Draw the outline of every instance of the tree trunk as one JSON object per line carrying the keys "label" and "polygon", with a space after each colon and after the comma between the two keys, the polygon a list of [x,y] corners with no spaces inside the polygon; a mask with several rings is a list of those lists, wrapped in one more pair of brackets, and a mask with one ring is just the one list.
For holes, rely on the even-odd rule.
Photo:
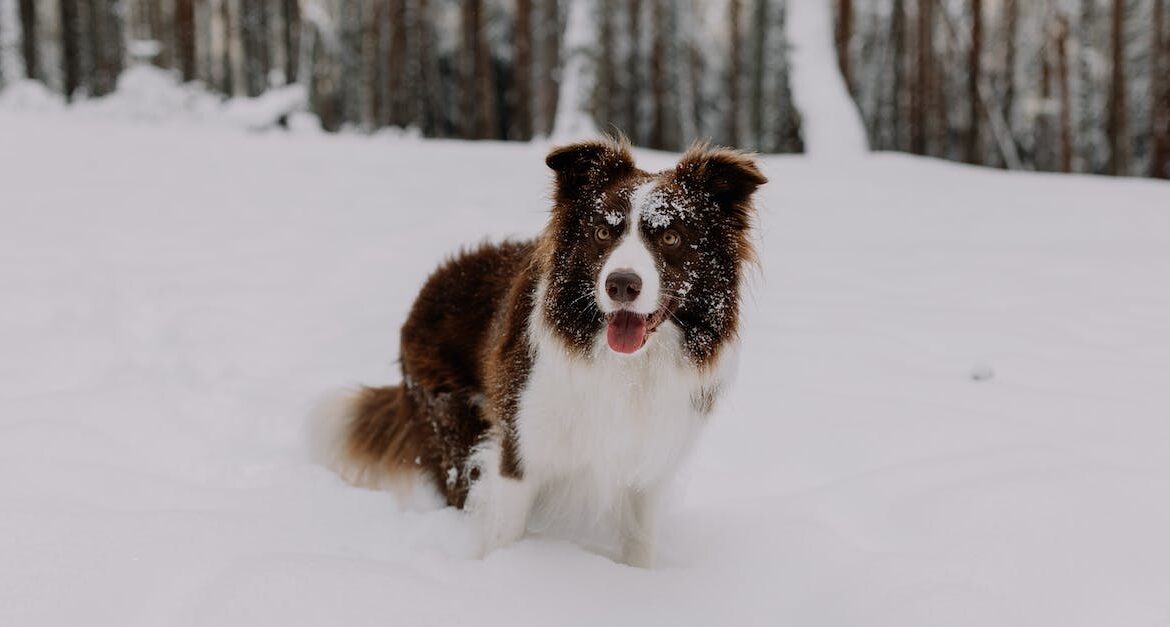
{"label": "tree trunk", "polygon": [[362,74],[366,87],[362,124],[367,131],[372,131],[386,125],[389,117],[389,91],[390,56],[388,51],[389,5],[383,0],[360,0],[363,4],[361,59]]}
{"label": "tree trunk", "polygon": [[287,51],[285,62],[285,73],[286,83],[291,84],[298,82],[301,42],[301,28],[300,9],[298,0],[281,0],[283,16],[283,35],[285,47]]}
{"label": "tree trunk", "polygon": [[533,137],[533,110],[532,85],[533,71],[532,48],[532,0],[516,0],[515,63],[513,81],[513,113],[512,138],[525,141]]}
{"label": "tree trunk", "polygon": [[117,4],[117,0],[93,0],[90,6],[90,38],[92,51],[93,69],[91,92],[95,97],[110,94],[116,87],[116,82],[122,66],[122,39]]}
{"label": "tree trunk", "polygon": [[968,163],[978,163],[982,162],[980,139],[980,122],[981,118],[979,108],[980,97],[978,87],[981,76],[981,67],[983,30],[982,26],[983,20],[982,0],[970,0],[971,12],[971,42],[968,61],[968,82],[967,86],[968,114],[968,126],[965,141],[965,158]]}
{"label": "tree trunk", "polygon": [[615,99],[616,87],[616,63],[614,55],[615,37],[613,19],[613,14],[616,8],[614,0],[600,0],[599,5],[598,25],[599,29],[597,76],[597,94],[595,111],[597,120],[601,127],[605,128],[613,124],[616,113]]}
{"label": "tree trunk", "polygon": [[666,149],[666,110],[668,106],[666,88],[666,24],[667,20],[665,4],[666,0],[653,0],[652,8],[653,12],[653,29],[650,66],[652,99],[652,113],[649,143],[650,147],[658,149]]}
{"label": "tree trunk", "polygon": [[476,67],[478,17],[482,7],[482,0],[463,0],[461,4],[460,23],[461,34],[460,39],[459,76],[458,92],[460,96],[459,117],[460,136],[467,139],[475,139],[479,128],[476,87],[477,83]]}
{"label": "tree trunk", "polygon": [[481,3],[476,16],[476,48],[475,52],[476,66],[475,70],[477,98],[480,104],[478,136],[488,139],[495,139],[500,137],[499,128],[498,109],[496,105],[497,95],[493,73],[491,50],[490,43],[487,36],[486,19],[486,7]]}
{"label": "tree trunk", "polygon": [[267,6],[263,0],[242,0],[240,6],[241,11],[240,16],[241,37],[244,51],[245,85],[248,97],[257,97],[267,89],[270,66],[268,45]]}
{"label": "tree trunk", "polygon": [[229,0],[221,0],[219,21],[222,32],[222,57],[219,61],[222,65],[220,91],[229,97],[235,95],[235,75],[233,59],[233,46],[234,38],[233,17]]}
{"label": "tree trunk", "polygon": [[639,99],[641,83],[639,70],[642,62],[640,54],[640,34],[641,0],[627,0],[627,20],[629,53],[626,64],[625,69],[628,74],[628,82],[626,86],[626,118],[625,131],[633,142],[637,142],[642,139],[639,133],[640,126],[639,122],[640,104]]}
{"label": "tree trunk", "polygon": [[1152,18],[1153,24],[1150,56],[1151,80],[1150,90],[1151,96],[1151,149],[1150,176],[1157,178],[1170,178],[1170,172],[1167,167],[1170,160],[1170,75],[1170,42],[1166,41],[1166,20],[1164,0],[1154,0]]}
{"label": "tree trunk", "polygon": [[[755,0],[753,11],[751,79],[749,97],[751,146],[757,150],[763,150],[764,146],[765,131],[764,110],[765,102],[764,87],[765,67],[768,61],[766,52],[768,25],[768,0]],[[848,3],[852,0],[843,0]]]}
{"label": "tree trunk", "polygon": [[1059,120],[1061,152],[1060,163],[1060,171],[1067,173],[1072,172],[1074,148],[1072,134],[1071,109],[1071,98],[1069,76],[1068,43],[1069,26],[1067,18],[1062,15],[1058,19],[1056,36],[1057,80],[1059,86],[1060,108],[1060,116]]}
{"label": "tree trunk", "polygon": [[1005,42],[1003,102],[1003,114],[1010,130],[1013,126],[1015,99],[1015,82],[1019,4],[1020,0],[1005,0],[1004,13],[1004,32]]}
{"label": "tree trunk", "polygon": [[59,6],[61,26],[62,71],[63,89],[66,100],[71,102],[75,92],[81,84],[81,54],[80,47],[81,27],[78,0],[60,0]]}
{"label": "tree trunk", "polygon": [[740,26],[741,0],[731,0],[729,4],[729,40],[730,44],[728,73],[727,77],[728,105],[727,131],[729,144],[735,146],[739,144],[739,116],[741,103],[740,90],[742,39]]}
{"label": "tree trunk", "polygon": [[933,54],[933,39],[932,0],[918,0],[916,55],[916,76],[911,100],[910,141],[910,150],[916,154],[928,154],[928,123],[929,117],[928,110],[932,101],[931,90]]}
{"label": "tree trunk", "polygon": [[410,41],[414,41],[414,50],[411,55],[413,77],[412,81],[415,85],[416,103],[414,109],[415,123],[425,136],[435,136],[440,134],[441,124],[445,124],[441,118],[441,109],[438,100],[439,81],[437,63],[434,52],[436,46],[431,17],[431,6],[429,0],[418,0],[410,17],[415,35]]}
{"label": "tree trunk", "polygon": [[905,8],[903,0],[893,0],[891,22],[894,63],[892,87],[892,106],[891,117],[892,125],[891,134],[893,143],[892,148],[896,150],[906,150],[908,145],[904,130],[905,126],[905,119],[908,114],[905,108],[906,102],[906,96],[905,91],[907,83],[906,19]]}
{"label": "tree trunk", "polygon": [[404,127],[413,119],[411,108],[413,95],[407,87],[409,42],[408,41],[408,12],[405,0],[391,0],[389,10],[389,42],[387,71],[388,71],[387,81],[389,92],[389,124]]}
{"label": "tree trunk", "polygon": [[39,43],[37,29],[38,24],[35,0],[20,0],[19,9],[21,28],[21,46],[24,62],[26,79],[39,80],[42,74],[40,65],[39,50]]}
{"label": "tree trunk", "polygon": [[1037,116],[1034,129],[1033,152],[1033,159],[1036,170],[1051,171],[1056,169],[1055,144],[1053,139],[1051,77],[1052,71],[1051,34],[1045,25],[1043,36],[1043,45],[1039,54],[1041,66],[1040,80],[1038,92],[1041,109]]}
{"label": "tree trunk", "polygon": [[852,68],[850,56],[850,43],[853,33],[853,0],[838,0],[837,22],[835,32],[836,51],[842,76],[850,93],[854,93],[854,86]]}
{"label": "tree trunk", "polygon": [[546,135],[552,131],[556,115],[559,91],[559,82],[557,77],[560,69],[560,28],[559,5],[558,0],[543,0],[539,30],[541,43],[541,70],[538,84],[539,88],[540,130],[541,134]]}
{"label": "tree trunk", "polygon": [[175,37],[178,66],[184,81],[191,81],[196,79],[195,12],[194,0],[175,0]]}
{"label": "tree trunk", "polygon": [[1124,24],[1125,20],[1125,0],[1113,0],[1111,16],[1111,60],[1112,64],[1109,105],[1108,132],[1111,151],[1109,172],[1114,175],[1125,175],[1128,171],[1128,137],[1126,83]]}

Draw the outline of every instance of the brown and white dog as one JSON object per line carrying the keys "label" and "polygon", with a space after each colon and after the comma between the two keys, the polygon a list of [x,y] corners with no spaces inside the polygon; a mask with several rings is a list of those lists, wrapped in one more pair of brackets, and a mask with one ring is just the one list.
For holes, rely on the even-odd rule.
{"label": "brown and white dog", "polygon": [[548,225],[536,240],[483,246],[446,262],[426,281],[400,334],[401,385],[363,390],[334,414],[333,463],[350,481],[366,485],[385,485],[397,478],[426,474],[452,506],[467,509],[477,524],[485,553],[521,538],[535,505],[560,498],[586,499],[597,512],[616,515],[623,562],[646,567],[652,564],[654,514],[660,493],[682,461],[723,390],[735,360],[742,275],[754,255],[749,237],[754,215],[752,195],[766,180],[751,157],[729,149],[691,148],[671,170],[651,174],[636,167],[625,143],[601,140],[554,149],[545,162],[556,173],[555,200]]}

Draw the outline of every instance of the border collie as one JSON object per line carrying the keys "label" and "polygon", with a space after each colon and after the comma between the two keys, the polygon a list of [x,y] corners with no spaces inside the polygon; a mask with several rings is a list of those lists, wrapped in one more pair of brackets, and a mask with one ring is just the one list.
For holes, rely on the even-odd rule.
{"label": "border collie", "polygon": [[693,146],[672,169],[652,174],[636,167],[624,141],[585,142],[552,150],[545,162],[556,173],[554,202],[547,228],[535,240],[482,246],[445,262],[426,281],[400,334],[401,385],[363,389],[337,411],[330,443],[334,467],[355,484],[377,486],[422,475],[432,480],[449,505],[466,509],[478,525],[482,554],[520,539],[535,505],[563,497],[585,497],[595,513],[614,514],[624,563],[645,567],[652,565],[654,515],[661,492],[681,463],[727,383],[735,361],[742,275],[754,256],[749,236],[754,216],[752,193],[766,181],[751,156],[728,149]]}

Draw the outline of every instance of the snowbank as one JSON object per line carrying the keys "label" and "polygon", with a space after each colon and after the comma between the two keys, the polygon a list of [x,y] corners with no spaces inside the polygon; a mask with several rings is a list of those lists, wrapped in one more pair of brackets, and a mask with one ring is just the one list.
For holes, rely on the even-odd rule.
{"label": "snowbank", "polygon": [[[466,243],[536,233],[544,219],[549,180],[540,147],[517,144],[401,141],[311,135],[206,133],[204,126],[103,123],[73,115],[0,113],[3,224],[0,243],[0,625],[365,625],[528,624],[1154,626],[1170,620],[1170,420],[1170,290],[1170,186],[1157,182],[1010,174],[892,155],[861,157],[848,163],[765,157],[759,273],[748,306],[740,381],[712,420],[671,514],[664,517],[659,571],[617,566],[600,547],[580,547],[547,530],[480,561],[470,558],[469,530],[454,510],[408,511],[385,494],[351,488],[310,461],[300,442],[301,419],[321,394],[340,385],[393,382],[398,325],[432,265]],[[647,168],[667,166],[671,155],[643,153]]]}
{"label": "snowbank", "polygon": [[[146,65],[129,68],[119,76],[117,89],[109,95],[98,98],[80,98],[71,107],[76,117],[110,121],[144,123],[154,126],[162,124],[193,125],[256,130],[270,128],[280,123],[288,124],[288,118],[310,116],[307,112],[307,93],[303,85],[293,85],[271,89],[257,98],[242,98],[226,99],[211,92],[198,83],[180,83],[172,72]],[[33,112],[59,110],[65,106],[64,98],[35,81],[20,80],[0,90],[0,110]]]}

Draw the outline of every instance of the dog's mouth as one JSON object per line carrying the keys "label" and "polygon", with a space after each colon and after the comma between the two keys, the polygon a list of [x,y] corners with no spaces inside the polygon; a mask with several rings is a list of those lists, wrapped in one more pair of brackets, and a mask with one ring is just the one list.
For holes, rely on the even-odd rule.
{"label": "dog's mouth", "polygon": [[616,352],[626,354],[630,354],[635,352],[645,345],[649,337],[669,315],[668,304],[651,314],[641,314],[626,310],[622,310],[606,314],[607,328],[607,341],[610,348]]}

